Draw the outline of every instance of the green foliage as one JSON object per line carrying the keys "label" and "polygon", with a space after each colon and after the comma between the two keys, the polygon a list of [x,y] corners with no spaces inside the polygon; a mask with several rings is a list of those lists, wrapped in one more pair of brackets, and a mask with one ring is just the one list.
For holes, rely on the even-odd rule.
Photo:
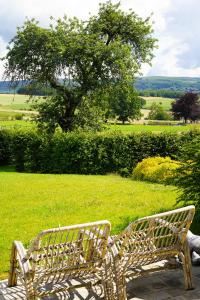
{"label": "green foliage", "polygon": [[6,165],[10,163],[11,157],[11,133],[7,131],[3,130],[0,130],[0,165]]}
{"label": "green foliage", "polygon": [[150,108],[151,111],[150,112],[148,116],[148,119],[153,120],[170,120],[171,118],[171,116],[163,109],[162,105],[154,103],[153,103]]}
{"label": "green foliage", "polygon": [[144,100],[138,96],[136,92],[133,88],[133,87],[128,84],[122,82],[117,86],[115,86],[114,91],[108,95],[109,99],[109,107],[110,117],[114,117],[123,122],[123,124],[130,119],[139,119],[141,116],[140,110],[144,104],[145,100]]}
{"label": "green foliage", "polygon": [[[84,99],[90,99],[90,94],[97,90],[101,91],[120,82],[132,82],[136,73],[139,71],[142,63],[150,63],[152,58],[156,40],[152,36],[153,32],[150,19],[143,20],[130,10],[127,14],[121,10],[118,4],[113,4],[109,1],[100,5],[98,14],[89,18],[88,22],[81,21],[76,18],[65,18],[56,20],[47,28],[40,27],[34,19],[26,21],[22,27],[17,29],[17,33],[10,43],[5,59],[6,63],[5,65],[6,69],[5,76],[13,82],[20,82],[20,80],[25,80],[42,89],[47,87],[52,90],[52,99],[47,101],[46,109],[43,104],[38,106],[40,116],[38,120],[45,123],[46,128],[49,124],[49,131],[53,130],[59,125],[63,131],[70,131],[74,129],[75,121],[75,117]],[[64,76],[63,80],[59,79]]]}
{"label": "green foliage", "polygon": [[[22,130],[4,131],[3,137],[1,143],[1,148],[6,154],[8,146],[12,151],[7,160],[12,161],[18,171],[49,173],[65,173],[88,174],[104,174],[114,172],[118,172],[124,176],[131,173],[133,168],[140,161],[145,158],[153,156],[160,156],[164,157],[169,156],[174,159],[178,159],[181,146],[192,140],[197,136],[200,136],[200,132],[179,134],[180,135],[172,134],[123,134],[119,132],[87,133],[57,133],[53,135],[41,134],[34,130],[28,130]],[[6,133],[11,136],[8,144]]]}
{"label": "green foliage", "polygon": [[140,180],[144,180],[152,182],[163,183],[174,183],[175,171],[180,166],[180,162],[173,160],[169,157],[150,157],[144,159],[140,162],[136,166],[133,171],[133,179]]}
{"label": "green foliage", "polygon": [[[157,97],[168,98],[175,99],[173,98],[178,98],[183,95],[184,92],[183,91],[171,90],[155,89],[156,90],[150,89],[146,89],[144,90],[139,90],[138,93],[140,96],[151,97]],[[137,79],[136,81],[136,88],[137,86]],[[199,83],[199,90],[200,88],[200,81]],[[167,81],[167,78],[166,79]]]}
{"label": "green foliage", "polygon": [[183,201],[186,203],[194,203],[199,211],[200,209],[200,154],[200,137],[198,136],[191,141],[187,141],[189,142],[182,148],[181,158],[182,162],[182,164],[178,170],[177,183],[177,185],[182,193],[180,194],[179,201]]}
{"label": "green foliage", "polygon": [[17,89],[17,94],[28,95],[43,96],[52,95],[52,90],[48,87],[43,88],[45,87],[36,86],[38,85],[33,83],[31,84],[27,84],[22,86]]}
{"label": "green foliage", "polygon": [[22,120],[24,115],[25,114],[18,113],[15,115],[15,119],[18,120]]}

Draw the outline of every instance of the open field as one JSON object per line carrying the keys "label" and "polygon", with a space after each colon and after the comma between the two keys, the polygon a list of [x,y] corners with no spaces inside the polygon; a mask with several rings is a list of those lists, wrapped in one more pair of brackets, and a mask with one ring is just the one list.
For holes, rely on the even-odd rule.
{"label": "open field", "polygon": [[14,239],[23,241],[27,247],[29,242],[40,230],[48,228],[98,220],[107,219],[111,221],[113,234],[119,231],[123,228],[132,220],[138,217],[173,208],[177,194],[174,187],[134,181],[130,179],[122,178],[116,175],[97,176],[83,175],[63,175],[33,174],[17,173],[8,168],[1,167],[0,170],[0,243],[0,278],[5,277],[9,267],[9,259],[11,244]]}
{"label": "open field", "polygon": [[2,109],[19,110],[25,110],[30,109],[30,103],[27,103],[27,101],[29,98],[29,96],[25,95],[21,95],[17,94],[13,95],[14,94],[0,94],[0,111],[2,107]]}
{"label": "open field", "polygon": [[146,109],[150,109],[150,108],[153,103],[160,104],[161,104],[164,110],[169,111],[171,108],[171,103],[175,100],[170,98],[154,97],[141,97],[144,98],[146,101],[146,105],[142,108]]}
{"label": "open field", "polygon": [[107,126],[110,130],[121,131],[125,133],[129,133],[133,132],[137,133],[142,132],[184,132],[196,129],[200,130],[200,124],[196,124],[192,125],[189,124],[185,125],[151,125],[135,124],[131,124],[121,125],[115,124],[117,125],[109,125]]}
{"label": "open field", "polygon": [[[174,125],[145,125],[141,124],[149,121],[143,119],[149,115],[149,108],[153,102],[158,103],[162,103],[165,110],[169,110],[171,106],[173,99],[157,97],[143,97],[147,102],[145,109],[141,110],[143,117],[138,124],[126,125],[108,125],[107,127],[112,130],[119,130],[126,133],[133,132],[184,132],[189,130],[194,129],[200,128],[200,124],[194,125],[188,125],[184,126],[178,125],[180,126]],[[28,100],[28,96],[22,95],[0,94],[0,127],[6,128],[13,127],[30,127],[36,125],[32,122],[16,120],[4,120],[6,115],[8,119],[14,118],[16,114],[24,114],[28,119],[32,113],[33,114],[37,112],[26,111],[28,112],[22,110],[26,109],[30,109],[30,104],[25,102]]]}
{"label": "open field", "polygon": [[[13,110],[25,110],[30,109],[31,104],[27,102],[29,98],[29,96],[25,95],[21,95],[17,94],[13,95],[14,94],[0,94],[0,110],[2,106],[2,108],[5,108]],[[155,97],[141,97],[145,99],[147,103],[146,104],[144,107],[145,109],[149,109],[154,101],[157,104],[161,103],[164,109],[166,110],[170,110],[171,106],[171,102],[175,101],[174,100],[169,98]]]}

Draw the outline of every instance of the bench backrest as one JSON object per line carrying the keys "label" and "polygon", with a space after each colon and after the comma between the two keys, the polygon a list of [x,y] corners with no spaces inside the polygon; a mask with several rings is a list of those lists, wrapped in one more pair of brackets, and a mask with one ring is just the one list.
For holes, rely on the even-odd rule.
{"label": "bench backrest", "polygon": [[101,222],[96,222],[71,226],[51,229],[43,231],[33,240],[30,248],[28,249],[27,254],[30,258],[32,271],[36,280],[38,285],[45,282],[45,284],[58,282],[63,280],[81,276],[91,272],[95,272],[96,268],[101,265],[107,250],[108,237],[110,233],[110,223],[107,221],[99,221]]}
{"label": "bench backrest", "polygon": [[131,265],[139,266],[144,265],[161,260],[162,256],[166,259],[166,254],[176,252],[176,249],[182,247],[186,240],[186,236],[189,228],[194,216],[195,210],[195,206],[186,207],[167,212],[146,217],[137,220],[130,224],[115,240],[115,251],[124,262],[127,268]]}

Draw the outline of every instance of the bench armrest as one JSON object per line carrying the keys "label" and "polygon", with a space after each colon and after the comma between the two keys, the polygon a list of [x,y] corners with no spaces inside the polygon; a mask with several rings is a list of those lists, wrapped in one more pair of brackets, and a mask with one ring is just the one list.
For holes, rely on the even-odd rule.
{"label": "bench armrest", "polygon": [[10,269],[8,281],[8,286],[11,287],[16,285],[17,284],[17,280],[16,271],[19,267],[20,272],[21,272],[23,277],[26,277],[31,271],[31,266],[29,260],[28,256],[27,258],[27,253],[23,245],[20,241],[14,241],[12,246],[10,264]]}

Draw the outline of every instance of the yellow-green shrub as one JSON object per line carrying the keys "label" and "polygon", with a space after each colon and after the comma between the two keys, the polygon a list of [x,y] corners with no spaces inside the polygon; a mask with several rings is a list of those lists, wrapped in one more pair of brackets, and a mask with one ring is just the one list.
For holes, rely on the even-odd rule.
{"label": "yellow-green shrub", "polygon": [[169,157],[150,157],[144,159],[140,162],[136,166],[133,171],[133,178],[139,180],[144,180],[153,182],[164,183],[172,183],[175,175],[174,176],[175,172],[174,172],[179,166],[180,168],[180,162],[173,160]]}

